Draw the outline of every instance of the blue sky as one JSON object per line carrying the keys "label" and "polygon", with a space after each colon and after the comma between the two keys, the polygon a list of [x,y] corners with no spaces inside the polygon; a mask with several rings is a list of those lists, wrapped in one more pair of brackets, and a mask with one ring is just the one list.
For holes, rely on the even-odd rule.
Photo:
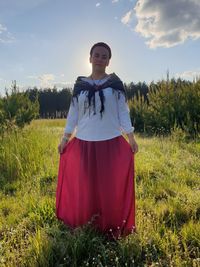
{"label": "blue sky", "polygon": [[166,78],[167,69],[171,77],[179,77],[190,80],[200,75],[200,0],[194,0],[117,0],[42,0],[0,0],[0,94],[3,95],[5,87],[10,88],[12,80],[16,80],[21,90],[35,86],[39,88],[58,86],[58,88],[67,87],[72,87],[77,75],[90,75],[89,52],[90,48],[95,42],[102,41],[106,42],[111,46],[113,56],[106,73],[115,72],[125,83],[143,81],[148,83]]}

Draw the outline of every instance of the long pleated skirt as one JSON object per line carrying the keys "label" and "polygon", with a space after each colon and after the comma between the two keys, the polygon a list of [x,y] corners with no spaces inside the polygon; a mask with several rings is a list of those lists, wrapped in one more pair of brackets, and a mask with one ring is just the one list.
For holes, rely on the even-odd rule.
{"label": "long pleated skirt", "polygon": [[56,216],[72,229],[82,226],[88,223],[93,225],[97,230],[104,234],[109,238],[117,239],[128,235],[136,230],[135,221],[135,198],[134,175],[134,154],[131,149],[130,145],[122,135],[108,140],[98,141],[86,141],[73,137],[66,145],[63,152],[60,156],[56,194]]}

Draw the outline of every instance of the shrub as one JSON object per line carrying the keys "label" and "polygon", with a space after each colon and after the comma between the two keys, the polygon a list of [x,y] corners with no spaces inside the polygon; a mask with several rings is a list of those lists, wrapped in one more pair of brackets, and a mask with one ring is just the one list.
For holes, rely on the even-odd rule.
{"label": "shrub", "polygon": [[0,133],[1,135],[6,132],[9,132],[17,128],[22,128],[26,125],[24,124],[29,124],[32,120],[38,116],[39,108],[39,104],[37,99],[34,100],[34,102],[30,101],[28,95],[23,92],[19,92],[19,91],[16,86],[16,84],[14,84],[10,95],[7,90],[6,92],[6,96],[0,99]]}

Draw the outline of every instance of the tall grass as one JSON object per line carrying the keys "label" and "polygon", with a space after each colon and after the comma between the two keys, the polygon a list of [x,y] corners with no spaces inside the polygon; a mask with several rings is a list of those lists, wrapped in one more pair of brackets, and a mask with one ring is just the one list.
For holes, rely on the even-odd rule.
{"label": "tall grass", "polygon": [[72,231],[55,217],[55,195],[59,157],[56,149],[65,124],[65,120],[35,120],[21,132],[16,132],[1,139],[0,154],[0,266],[45,266],[126,266],[174,266],[195,267],[200,266],[200,171],[200,143],[196,141],[186,141],[180,132],[175,132],[169,137],[142,137],[136,134],[136,138],[139,145],[139,153],[135,156],[136,178],[137,217],[137,233],[131,235],[116,242],[110,242],[102,235],[96,232],[90,224]]}

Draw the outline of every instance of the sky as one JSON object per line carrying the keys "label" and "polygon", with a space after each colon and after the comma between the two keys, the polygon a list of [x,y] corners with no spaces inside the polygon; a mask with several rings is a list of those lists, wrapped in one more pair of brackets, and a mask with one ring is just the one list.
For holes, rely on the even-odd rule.
{"label": "sky", "polygon": [[11,88],[12,81],[16,80],[20,90],[36,87],[41,88],[51,88],[55,86],[59,89],[73,86],[77,76],[88,76],[91,72],[91,66],[89,62],[89,52],[92,45],[97,42],[102,41],[108,43],[112,50],[112,57],[106,73],[116,73],[125,83],[150,82],[165,79],[168,71],[170,77],[192,80],[200,76],[200,0],[96,0],[0,0],[0,95],[4,95],[5,89]]}

